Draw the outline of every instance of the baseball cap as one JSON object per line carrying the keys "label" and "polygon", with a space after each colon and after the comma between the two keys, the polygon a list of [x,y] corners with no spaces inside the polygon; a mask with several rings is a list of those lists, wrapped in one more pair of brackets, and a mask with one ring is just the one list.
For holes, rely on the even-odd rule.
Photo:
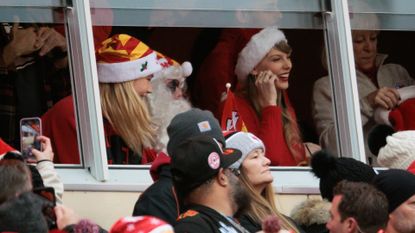
{"label": "baseball cap", "polygon": [[175,187],[180,195],[184,196],[217,174],[221,168],[227,168],[237,161],[238,161],[242,154],[240,150],[229,148],[225,148],[222,150],[220,145],[216,139],[206,135],[197,135],[186,140],[173,150],[171,166],[171,170]]}
{"label": "baseball cap", "polygon": [[197,108],[193,108],[185,112],[178,114],[173,118],[171,122],[167,128],[169,139],[167,146],[167,151],[170,157],[172,154],[173,150],[185,140],[190,137],[201,135],[207,135],[212,137],[218,140],[225,148],[225,139],[222,133],[219,123],[210,111],[202,110]]}

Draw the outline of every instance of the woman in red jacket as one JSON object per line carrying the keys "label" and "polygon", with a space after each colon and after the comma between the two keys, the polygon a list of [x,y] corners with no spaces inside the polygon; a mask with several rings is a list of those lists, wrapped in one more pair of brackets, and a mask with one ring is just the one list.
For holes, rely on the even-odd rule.
{"label": "woman in red jacket", "polygon": [[290,72],[292,68],[291,57],[291,48],[288,44],[283,32],[274,27],[268,27],[253,35],[239,54],[235,69],[235,73],[238,79],[238,88],[236,92],[236,103],[240,116],[244,123],[248,131],[258,136],[264,142],[267,152],[267,156],[271,161],[271,165],[282,166],[294,166],[307,164],[307,159],[311,153],[320,149],[320,146],[310,143],[303,143],[301,137],[296,120],[295,112],[290,103],[286,91],[289,86],[289,82]]}

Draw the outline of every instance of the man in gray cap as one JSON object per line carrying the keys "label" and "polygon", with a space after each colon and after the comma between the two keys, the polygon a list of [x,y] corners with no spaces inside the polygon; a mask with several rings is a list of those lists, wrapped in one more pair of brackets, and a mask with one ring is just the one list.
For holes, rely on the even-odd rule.
{"label": "man in gray cap", "polygon": [[380,174],[375,177],[374,182],[375,186],[386,195],[389,203],[389,220],[386,229],[386,233],[411,233],[415,232],[415,175],[414,175],[407,171],[398,169],[391,169],[380,173]]}
{"label": "man in gray cap", "polygon": [[[150,173],[154,182],[139,198],[134,207],[133,216],[146,215],[151,215],[159,218],[173,225],[174,225],[180,213],[180,206],[176,196],[172,181],[172,176],[170,170],[170,157],[164,153],[160,153],[150,168]],[[167,146],[167,151],[170,156],[172,151],[182,142],[191,137],[201,135],[206,135],[216,139],[222,146],[225,146],[225,140],[220,125],[211,112],[194,108],[179,114],[174,117],[167,129],[169,140]]]}

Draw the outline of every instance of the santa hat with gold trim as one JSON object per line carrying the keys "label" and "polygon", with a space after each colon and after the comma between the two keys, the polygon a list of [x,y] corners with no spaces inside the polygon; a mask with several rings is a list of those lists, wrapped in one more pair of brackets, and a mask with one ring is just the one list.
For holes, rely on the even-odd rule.
{"label": "santa hat with gold trim", "polygon": [[103,41],[96,52],[98,74],[99,82],[104,83],[117,83],[124,82],[146,77],[160,71],[162,68],[157,58],[157,54],[143,42],[127,34],[117,34]]}

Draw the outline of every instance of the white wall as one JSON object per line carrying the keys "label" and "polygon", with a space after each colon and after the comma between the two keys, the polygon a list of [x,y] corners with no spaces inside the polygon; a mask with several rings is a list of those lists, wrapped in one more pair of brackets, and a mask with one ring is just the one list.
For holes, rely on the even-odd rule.
{"label": "white wall", "polygon": [[[134,205],[140,194],[139,192],[94,192],[90,191],[86,192],[78,191],[66,191],[64,194],[64,204],[69,207],[75,210],[75,211],[80,217],[87,218],[98,224],[108,230],[117,219],[123,216],[131,216],[134,206]],[[320,197],[317,195],[304,195],[285,194],[281,195],[276,195],[277,203],[282,213],[288,215],[293,207],[308,198],[313,197],[313,198]]]}

